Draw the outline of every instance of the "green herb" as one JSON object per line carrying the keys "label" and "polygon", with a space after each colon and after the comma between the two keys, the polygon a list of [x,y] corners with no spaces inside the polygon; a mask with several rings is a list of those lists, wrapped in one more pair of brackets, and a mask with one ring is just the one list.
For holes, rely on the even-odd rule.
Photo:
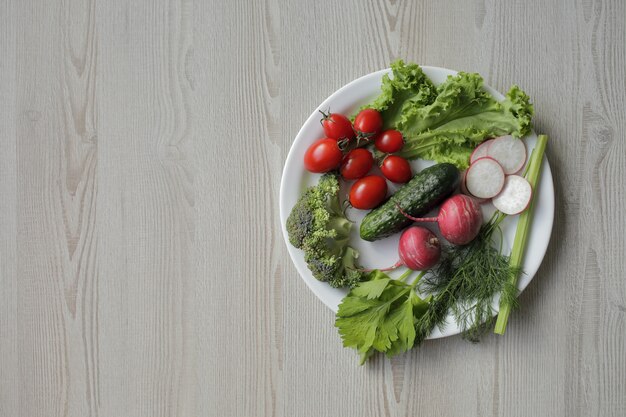
{"label": "green herb", "polygon": [[421,326],[426,337],[436,326],[442,327],[448,312],[451,312],[462,331],[464,337],[471,341],[477,341],[491,323],[495,311],[492,304],[494,296],[499,293],[513,305],[516,301],[517,290],[510,282],[510,278],[519,272],[518,268],[510,265],[508,257],[501,254],[501,250],[493,246],[493,234],[499,230],[499,224],[506,216],[498,211],[487,224],[483,225],[478,236],[467,245],[446,247],[442,260],[432,275],[424,279],[420,287],[421,291],[435,294],[429,307],[434,314],[423,316]]}
{"label": "green herb", "polygon": [[[520,215],[517,226],[516,233],[511,252],[510,259],[511,268],[520,269],[523,261],[523,257],[532,221],[534,205],[538,193],[534,193],[531,203],[527,210]],[[548,138],[546,135],[539,135],[536,145],[532,152],[527,169],[526,177],[534,191],[538,182]],[[494,332],[498,334],[504,334],[510,313],[515,304],[509,298],[501,298],[498,317],[495,325]],[[514,274],[509,281],[510,285],[516,288],[519,274]]]}
{"label": "green herb", "polygon": [[[403,282],[411,271],[406,272],[398,281],[379,271],[370,272],[366,282],[359,283],[341,302],[335,323],[343,340],[344,346],[356,349],[361,356],[361,365],[376,351],[392,356],[420,345],[436,327],[443,329],[450,312],[460,327],[466,339],[475,342],[492,325],[494,314],[493,299],[498,293],[511,307],[517,304],[517,290],[511,278],[520,273],[519,267],[511,264],[508,257],[501,254],[501,248],[494,247],[493,237],[506,215],[498,212],[483,226],[477,237],[467,245],[445,247],[440,264],[426,277],[424,271],[411,285]],[[417,295],[416,288],[421,292],[433,294],[425,301]]]}
{"label": "green herb", "polygon": [[352,289],[339,306],[335,324],[343,340],[343,346],[356,349],[360,355],[360,364],[364,363],[368,358],[376,352],[384,352],[390,357],[413,348],[416,336],[415,320],[427,311],[428,300],[421,299],[414,290],[424,272],[412,283],[408,285],[405,281],[413,271],[409,270],[398,279],[393,279],[378,269],[369,274],[368,281],[360,283]]}

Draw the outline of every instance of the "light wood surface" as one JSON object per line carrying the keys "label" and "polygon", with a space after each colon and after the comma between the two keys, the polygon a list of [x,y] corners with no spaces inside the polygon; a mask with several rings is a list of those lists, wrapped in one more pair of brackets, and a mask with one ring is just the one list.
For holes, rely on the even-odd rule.
{"label": "light wood surface", "polygon": [[[620,0],[530,1],[234,1],[11,0],[0,2],[0,417],[121,416],[626,416],[626,221],[623,213],[626,205],[626,2]],[[522,309],[513,315],[505,337],[490,336],[475,346],[455,337],[435,341],[394,360],[379,358],[360,368],[354,352],[342,348],[331,313],[307,288],[291,263],[279,227],[278,200],[281,171],[291,143],[302,123],[323,99],[350,80],[387,66],[393,58],[481,73],[492,86],[503,91],[516,82],[534,98],[536,131],[550,135],[549,155],[556,187],[557,209],[551,245],[539,273],[521,297]]]}

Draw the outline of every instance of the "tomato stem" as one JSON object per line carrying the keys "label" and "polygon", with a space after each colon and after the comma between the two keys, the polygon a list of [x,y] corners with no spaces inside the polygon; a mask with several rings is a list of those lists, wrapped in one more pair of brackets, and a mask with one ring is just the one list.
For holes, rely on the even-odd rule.
{"label": "tomato stem", "polygon": [[330,114],[331,116],[330,110],[330,106],[325,113],[323,110],[318,110],[322,115],[323,117],[324,118],[320,119],[320,124],[323,124],[324,121],[329,120],[334,123],[336,123],[331,119]]}

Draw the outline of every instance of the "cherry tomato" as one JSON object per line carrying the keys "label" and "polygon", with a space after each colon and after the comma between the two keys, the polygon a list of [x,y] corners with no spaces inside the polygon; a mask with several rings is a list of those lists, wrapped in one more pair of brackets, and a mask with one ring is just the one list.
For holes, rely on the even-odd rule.
{"label": "cherry tomato", "polygon": [[354,124],[354,128],[360,137],[370,138],[377,134],[381,131],[383,124],[382,117],[379,112],[373,109],[364,109],[358,113],[355,119]]}
{"label": "cherry tomato", "polygon": [[387,130],[378,135],[375,141],[375,147],[380,151],[386,153],[393,153],[397,152],[401,150],[404,144],[403,138],[401,132],[394,130]]}
{"label": "cherry tomato", "polygon": [[386,181],[383,177],[376,175],[370,175],[360,179],[354,183],[350,190],[349,196],[349,200],[353,207],[360,209],[371,209],[376,207],[384,201],[387,193],[387,185]]}
{"label": "cherry tomato", "polygon": [[341,174],[344,178],[349,180],[361,178],[367,174],[372,167],[374,162],[373,155],[366,149],[358,148],[349,152],[343,159],[340,169]]}
{"label": "cherry tomato", "polygon": [[327,114],[321,111],[323,117],[321,120],[325,135],[329,138],[338,140],[343,139],[347,139],[349,140],[355,137],[351,122],[346,116],[336,113],[331,113]]}
{"label": "cherry tomato", "polygon": [[335,139],[327,138],[323,138],[312,144],[307,150],[304,157],[304,164],[306,169],[315,173],[321,173],[329,171],[336,168],[340,164],[343,155]]}
{"label": "cherry tomato", "polygon": [[393,155],[388,155],[383,161],[381,166],[381,170],[384,176],[391,181],[395,183],[405,183],[409,181],[412,177],[411,167],[407,160],[399,156]]}

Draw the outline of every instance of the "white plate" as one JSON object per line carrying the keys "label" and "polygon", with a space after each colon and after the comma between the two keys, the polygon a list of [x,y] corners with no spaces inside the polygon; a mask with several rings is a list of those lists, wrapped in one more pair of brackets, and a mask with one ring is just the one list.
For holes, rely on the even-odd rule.
{"label": "white plate", "polygon": [[[306,187],[316,184],[320,175],[310,173],[304,169],[302,161],[306,150],[314,141],[324,136],[320,121],[320,110],[326,111],[330,108],[334,112],[350,115],[363,105],[369,102],[380,93],[381,80],[384,74],[391,72],[389,68],[362,77],[351,82],[335,92],[315,109],[300,130],[293,143],[287,158],[283,172],[280,190],[280,215],[284,238],[293,262],[302,278],[317,297],[335,312],[341,300],[346,294],[347,290],[331,288],[328,284],[316,280],[308,269],[302,251],[293,247],[289,242],[285,226],[286,220],[293,206]],[[520,277],[518,284],[520,291],[527,286],[537,271],[546,252],[552,229],[554,213],[554,193],[552,176],[548,160],[544,157],[542,171],[535,208],[534,218],[526,252],[523,269],[526,273]],[[366,212],[358,210],[348,210],[348,217],[356,221],[351,239],[350,245],[360,252],[359,261],[363,267],[385,267],[394,264],[398,260],[397,249],[399,234],[374,242],[367,242],[360,239],[358,233],[360,222]],[[511,216],[502,223],[504,238],[503,250],[508,253],[514,238],[518,216]],[[435,67],[422,66],[425,74],[437,85],[443,82],[448,75],[456,75],[456,71]],[[456,334],[460,331],[453,318],[449,315],[447,324],[443,330],[435,329],[429,338],[438,338]],[[433,164],[433,162],[419,160],[411,162],[415,172]],[[532,132],[525,139],[529,155],[536,142],[536,134]],[[503,100],[504,96],[487,85],[486,90],[499,100]],[[489,217],[494,210],[491,204],[483,205],[485,218]],[[404,271],[398,270],[391,275],[398,275]],[[497,307],[497,296],[493,303]],[[394,192],[396,187],[390,187]],[[437,229],[431,223],[432,229]]]}

